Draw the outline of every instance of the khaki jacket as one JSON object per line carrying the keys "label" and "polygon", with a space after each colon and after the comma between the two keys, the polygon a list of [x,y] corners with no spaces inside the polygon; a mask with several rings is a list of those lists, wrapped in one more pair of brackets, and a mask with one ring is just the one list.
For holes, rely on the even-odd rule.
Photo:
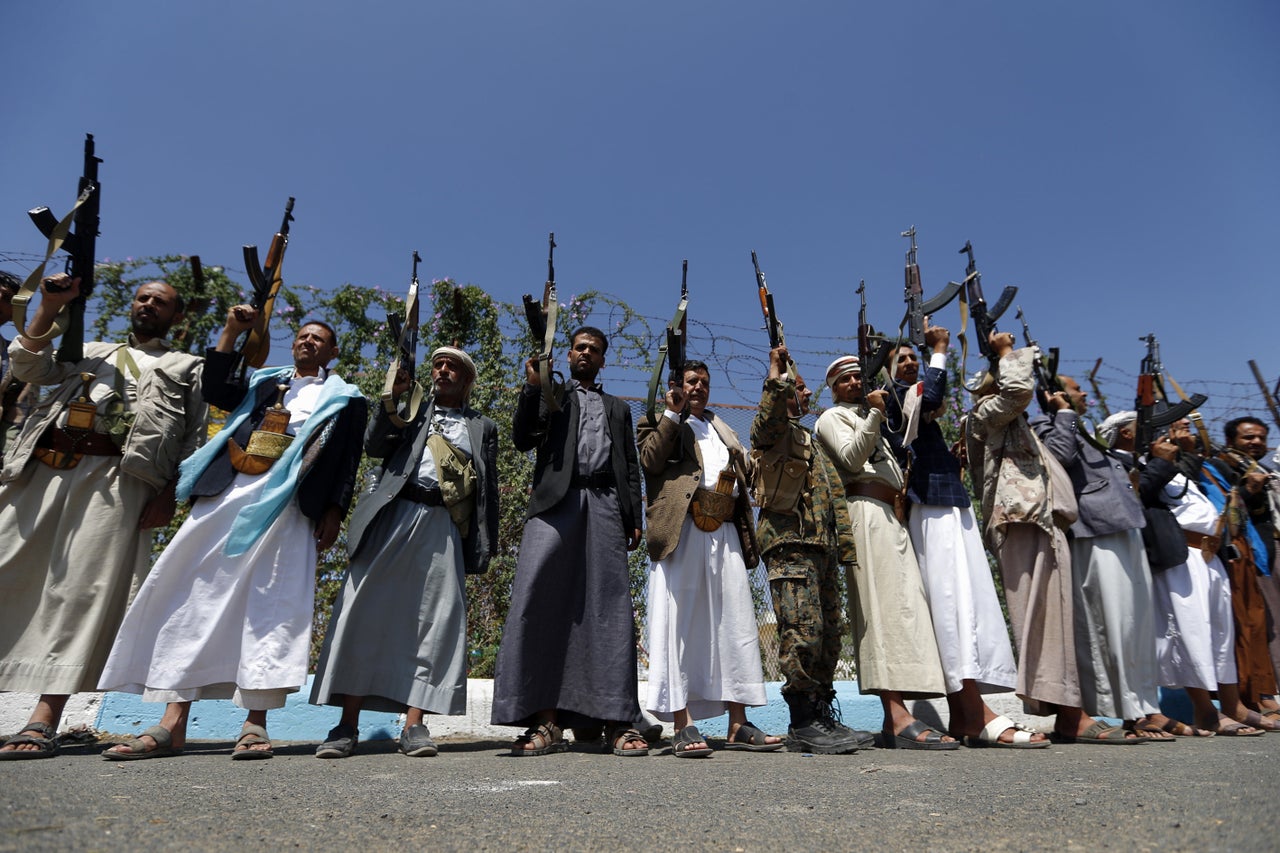
{"label": "khaki jacket", "polygon": [[[695,489],[703,483],[703,464],[692,429],[662,415],[655,428],[642,421],[638,429],[639,460],[646,484],[646,541],[650,559],[659,560],[670,556],[678,545],[685,517],[689,513]],[[760,561],[756,535],[748,485],[740,476],[733,520],[738,532],[746,565],[753,568]],[[741,462],[749,480],[751,463],[733,430],[707,409],[705,416],[737,462]],[[668,463],[676,454],[679,446],[679,463]]]}
{"label": "khaki jacket", "polygon": [[[132,409],[136,417],[122,449],[121,470],[148,483],[158,491],[176,477],[178,464],[204,441],[207,411],[201,392],[203,358],[170,350],[141,372],[137,386],[137,400]],[[114,370],[114,355],[123,343],[87,342],[84,348],[85,358],[75,364],[56,363],[51,345],[34,354],[16,340],[10,349],[15,379],[43,386],[57,386],[50,396],[31,410],[16,441],[6,451],[0,482],[7,483],[16,479],[27,464],[37,464],[31,456],[43,431],[58,423],[69,402],[79,397],[82,385],[79,374],[86,371],[100,376]],[[91,390],[91,398],[99,402],[100,411],[114,391],[111,381],[98,379]]]}
{"label": "khaki jacket", "polygon": [[993,549],[1002,542],[1006,525],[1013,523],[1031,523],[1052,534],[1053,523],[1048,470],[1042,455],[1044,451],[1023,414],[1034,395],[1033,349],[1025,348],[1009,353],[998,364],[997,393],[979,399],[966,419],[967,452],[975,490],[979,496],[987,541]]}

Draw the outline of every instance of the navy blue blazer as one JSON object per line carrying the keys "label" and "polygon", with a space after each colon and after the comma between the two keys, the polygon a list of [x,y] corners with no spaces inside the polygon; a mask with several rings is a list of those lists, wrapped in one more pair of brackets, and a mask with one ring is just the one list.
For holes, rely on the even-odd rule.
{"label": "navy blue blazer", "polygon": [[[921,420],[916,438],[908,450],[902,443],[903,415],[903,400],[914,385],[894,381],[887,404],[888,418],[882,428],[903,471],[908,470],[907,497],[913,503],[936,506],[968,507],[972,503],[962,481],[960,463],[951,452],[938,424]],[[926,366],[923,370],[923,391],[921,406],[923,412],[936,411],[945,400],[947,380],[945,369]]]}

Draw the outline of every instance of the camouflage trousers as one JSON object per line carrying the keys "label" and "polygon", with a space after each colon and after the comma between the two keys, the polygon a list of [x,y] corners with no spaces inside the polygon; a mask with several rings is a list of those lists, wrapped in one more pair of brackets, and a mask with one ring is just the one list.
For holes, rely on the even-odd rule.
{"label": "camouflage trousers", "polygon": [[778,631],[778,663],[785,680],[783,694],[804,695],[827,701],[834,696],[832,684],[842,645],[842,611],[837,559],[835,553],[819,548],[800,546],[785,546],[773,550],[765,557]]}

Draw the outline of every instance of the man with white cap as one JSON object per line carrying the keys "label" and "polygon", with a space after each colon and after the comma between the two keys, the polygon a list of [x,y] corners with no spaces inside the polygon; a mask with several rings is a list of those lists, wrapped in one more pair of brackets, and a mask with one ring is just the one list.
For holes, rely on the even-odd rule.
{"label": "man with white cap", "polygon": [[887,390],[877,389],[865,394],[858,358],[849,354],[833,361],[825,376],[836,403],[819,417],[815,428],[818,440],[842,476],[857,552],[856,562],[846,571],[860,691],[880,695],[885,712],[883,738],[886,747],[935,750],[959,748],[960,743],[914,718],[904,703],[905,693],[917,697],[940,696],[945,692],[942,668],[919,568],[902,519],[904,475],[880,429],[886,418]]}
{"label": "man with white cap", "polygon": [[[462,714],[466,704],[466,617],[465,574],[484,572],[496,550],[498,533],[497,428],[492,420],[469,407],[468,398],[476,377],[476,366],[466,351],[445,345],[433,350],[431,364],[432,397],[415,419],[399,428],[385,409],[378,409],[366,435],[366,454],[385,460],[375,482],[358,501],[349,529],[348,548],[352,558],[332,615],[316,671],[310,702],[342,706],[341,720],[315,752],[318,758],[346,758],[355,750],[361,708],[406,713],[406,725],[400,736],[400,751],[411,757],[434,756],[438,750],[425,723],[424,714]],[[393,390],[398,400],[410,386],[408,371],[402,371]]]}

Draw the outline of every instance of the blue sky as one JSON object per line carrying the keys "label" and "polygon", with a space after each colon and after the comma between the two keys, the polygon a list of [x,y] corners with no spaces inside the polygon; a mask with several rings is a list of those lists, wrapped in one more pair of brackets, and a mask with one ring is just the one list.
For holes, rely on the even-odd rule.
{"label": "blue sky", "polygon": [[[749,402],[765,349],[748,252],[757,249],[802,369],[814,380],[856,324],[856,285],[867,279],[873,323],[895,327],[902,315],[903,229],[915,224],[926,292],[964,274],[960,245],[972,240],[989,298],[1014,283],[1040,343],[1062,347],[1065,369],[1085,374],[1099,356],[1112,403],[1130,398],[1146,332],[1160,336],[1166,366],[1184,386],[1212,394],[1211,415],[1261,407],[1245,361],[1253,357],[1273,382],[1280,368],[1271,328],[1275,310],[1274,253],[1280,226],[1280,6],[1272,2],[753,2],[331,2],[101,2],[4,3],[1,66],[7,127],[0,140],[0,265],[24,272],[45,243],[24,216],[37,203],[65,212],[72,200],[84,132],[94,132],[103,159],[102,258],[190,252],[235,271],[243,242],[267,243],[289,194],[299,199],[285,277],[292,284],[406,287],[411,250],[422,252],[425,275],[475,283],[507,302],[541,287],[547,231],[557,233],[557,271],[562,297],[591,288],[618,295],[660,326],[675,306],[681,258],[689,258],[693,348],[725,373],[712,400]],[[643,394],[644,374],[615,364],[604,375],[615,393]],[[938,321],[958,325],[954,303]]]}

